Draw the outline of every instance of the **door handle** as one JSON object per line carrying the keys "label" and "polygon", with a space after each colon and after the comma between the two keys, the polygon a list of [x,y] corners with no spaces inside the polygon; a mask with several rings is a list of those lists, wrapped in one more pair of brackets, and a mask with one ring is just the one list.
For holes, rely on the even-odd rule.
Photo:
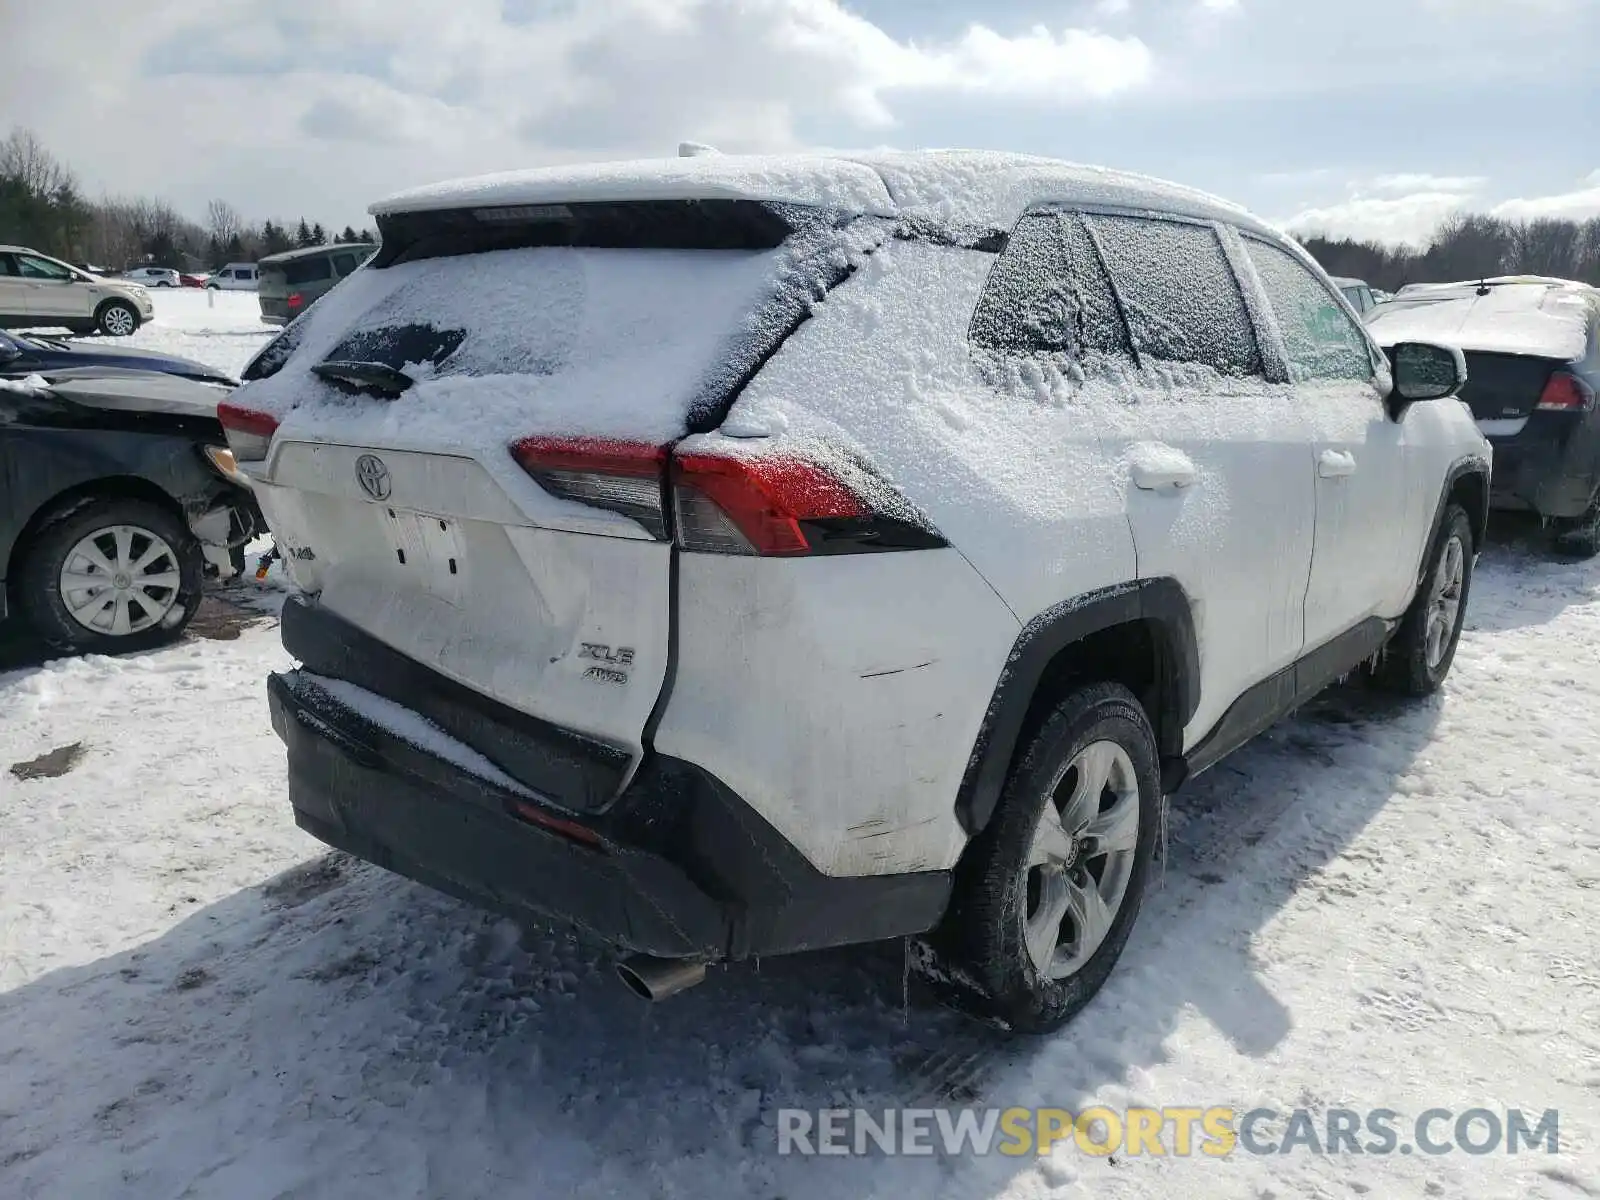
{"label": "door handle", "polygon": [[1341,478],[1353,475],[1357,468],[1355,457],[1347,452],[1332,450],[1325,450],[1319,455],[1318,466],[1318,473],[1321,478]]}
{"label": "door handle", "polygon": [[1135,447],[1131,459],[1131,474],[1135,486],[1143,490],[1180,490],[1194,485],[1198,479],[1198,472],[1192,461],[1184,454],[1168,446],[1143,445]]}

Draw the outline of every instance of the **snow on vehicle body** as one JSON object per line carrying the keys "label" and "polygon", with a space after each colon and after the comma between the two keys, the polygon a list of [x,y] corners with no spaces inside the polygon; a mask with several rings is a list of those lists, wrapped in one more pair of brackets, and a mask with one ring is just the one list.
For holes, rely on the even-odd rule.
{"label": "snow on vehicle body", "polygon": [[1533,276],[1411,287],[1371,317],[1372,333],[1383,344],[1424,337],[1463,349],[1469,377],[1461,395],[1495,450],[1497,467],[1492,502],[1495,507],[1533,511],[1554,522],[1559,546],[1587,556],[1600,551],[1600,415],[1594,402],[1600,389],[1600,290],[1575,282]]}
{"label": "snow on vehicle body", "polygon": [[691,965],[639,968],[642,991],[671,990],[709,961],[927,933],[925,967],[952,995],[1022,1028],[1057,1024],[1091,996],[1127,938],[1154,842],[1160,796],[1395,639],[1391,677],[1429,691],[1448,669],[1487,491],[1488,449],[1459,405],[1416,403],[1459,387],[1459,354],[1412,346],[1394,375],[1304,252],[1232,204],[1152,180],[1018,156],[939,152],[851,159],[705,157],[494,176],[408,193],[376,206],[383,248],[257,358],[223,420],[305,596],[284,609],[284,643],[303,668],[272,679],[273,723],[287,743],[296,820],[323,840],[504,912],[565,916],[627,950]]}

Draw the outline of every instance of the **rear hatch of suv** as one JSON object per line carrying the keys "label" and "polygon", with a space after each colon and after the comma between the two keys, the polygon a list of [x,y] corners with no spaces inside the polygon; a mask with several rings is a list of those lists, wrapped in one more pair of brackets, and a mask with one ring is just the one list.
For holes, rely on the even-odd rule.
{"label": "rear hatch of suv", "polygon": [[269,323],[284,324],[298,316],[318,297],[334,285],[335,277],[330,255],[319,254],[277,261],[266,260],[260,264],[258,274],[258,294],[262,318]]}
{"label": "rear hatch of suv", "polygon": [[[888,222],[825,209],[723,199],[544,205],[395,214],[382,221],[383,247],[369,268],[348,280],[258,355],[223,419],[297,581],[317,599],[285,614],[285,644],[308,668],[419,712],[548,800],[575,811],[600,809],[620,790],[637,759],[669,665],[673,548],[667,537],[666,448],[688,433],[716,428],[733,397],[827,288],[847,274],[865,225],[887,237]],[[262,272],[263,309],[276,293]]]}

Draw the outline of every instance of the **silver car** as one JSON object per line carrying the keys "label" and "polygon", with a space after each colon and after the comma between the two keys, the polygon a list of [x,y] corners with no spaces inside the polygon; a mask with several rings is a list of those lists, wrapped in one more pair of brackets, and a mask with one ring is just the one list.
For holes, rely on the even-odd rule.
{"label": "silver car", "polygon": [[27,248],[0,244],[0,328],[65,328],[80,335],[97,331],[108,336],[129,336],[154,316],[154,309],[148,290],[136,284],[104,279]]}

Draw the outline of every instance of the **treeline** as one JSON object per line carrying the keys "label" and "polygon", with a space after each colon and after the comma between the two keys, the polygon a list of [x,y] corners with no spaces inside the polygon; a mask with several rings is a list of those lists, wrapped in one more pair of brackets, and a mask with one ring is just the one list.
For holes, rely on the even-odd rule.
{"label": "treeline", "polygon": [[374,232],[347,227],[336,233],[302,217],[295,224],[269,219],[256,224],[248,221],[227,200],[212,200],[202,223],[187,218],[163,200],[142,197],[86,199],[74,171],[54,156],[32,132],[15,128],[0,144],[0,243],[20,244],[66,261],[121,270],[146,263],[189,270],[212,269],[233,261],[249,261],[294,248],[334,242],[375,241]]}
{"label": "treeline", "polygon": [[1359,278],[1378,288],[1393,291],[1408,283],[1453,281],[1509,275],[1536,275],[1578,280],[1600,287],[1600,216],[1583,222],[1551,218],[1516,221],[1484,215],[1457,214],[1443,221],[1426,247],[1420,249],[1318,235],[1300,235],[1300,241],[1331,275]]}

